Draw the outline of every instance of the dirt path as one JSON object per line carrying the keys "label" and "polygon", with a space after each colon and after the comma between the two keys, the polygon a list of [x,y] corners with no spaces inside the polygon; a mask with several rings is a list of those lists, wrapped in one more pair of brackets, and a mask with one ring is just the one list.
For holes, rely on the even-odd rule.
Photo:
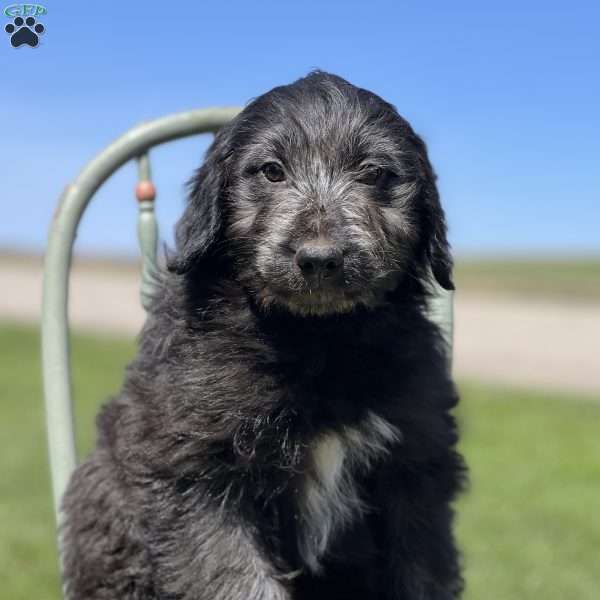
{"label": "dirt path", "polygon": [[[458,293],[456,298],[455,339],[455,371],[458,376],[486,381],[551,389],[578,391],[598,395],[600,391],[600,304],[562,304],[520,299],[498,298]],[[145,315],[139,305],[137,275],[132,268],[104,268],[75,265],[71,282],[71,299],[70,312],[73,326],[80,329],[128,336],[137,333]],[[20,261],[0,260],[0,319],[33,322],[38,320],[41,292],[41,266],[34,261]]]}
{"label": "dirt path", "polygon": [[522,299],[496,299],[484,296],[462,296],[457,294],[455,308],[455,371],[460,376],[510,384],[521,384],[544,388],[595,393],[600,392],[600,304],[564,304]]}

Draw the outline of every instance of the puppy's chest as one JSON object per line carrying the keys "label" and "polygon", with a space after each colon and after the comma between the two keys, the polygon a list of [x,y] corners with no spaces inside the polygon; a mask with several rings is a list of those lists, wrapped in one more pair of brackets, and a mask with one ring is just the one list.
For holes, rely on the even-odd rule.
{"label": "puppy's chest", "polygon": [[321,569],[321,561],[336,534],[349,526],[369,508],[362,497],[358,481],[361,475],[369,472],[377,459],[389,452],[393,445],[399,442],[401,435],[397,428],[373,412],[369,412],[366,418],[356,426],[347,426],[335,431],[327,431],[317,436],[310,446],[307,467],[298,499],[298,550],[303,561],[311,571],[318,573]]}

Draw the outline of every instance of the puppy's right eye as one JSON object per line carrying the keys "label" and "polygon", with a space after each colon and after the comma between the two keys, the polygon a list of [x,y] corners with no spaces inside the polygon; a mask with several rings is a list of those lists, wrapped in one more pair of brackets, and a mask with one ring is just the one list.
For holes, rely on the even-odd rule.
{"label": "puppy's right eye", "polygon": [[270,162],[263,165],[261,169],[262,172],[267,179],[272,182],[280,182],[285,180],[285,174],[282,167],[278,163]]}

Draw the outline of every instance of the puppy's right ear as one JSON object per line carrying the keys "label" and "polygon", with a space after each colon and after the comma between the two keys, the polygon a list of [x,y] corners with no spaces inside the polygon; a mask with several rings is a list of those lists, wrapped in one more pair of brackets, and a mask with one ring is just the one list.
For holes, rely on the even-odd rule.
{"label": "puppy's right ear", "polygon": [[197,171],[189,183],[188,203],[184,212],[177,224],[175,232],[176,252],[168,261],[168,269],[178,274],[185,274],[205,261],[215,257],[223,235],[223,217],[224,203],[223,199],[227,186],[227,163],[230,156],[228,126],[220,130],[207,153],[205,162]]}

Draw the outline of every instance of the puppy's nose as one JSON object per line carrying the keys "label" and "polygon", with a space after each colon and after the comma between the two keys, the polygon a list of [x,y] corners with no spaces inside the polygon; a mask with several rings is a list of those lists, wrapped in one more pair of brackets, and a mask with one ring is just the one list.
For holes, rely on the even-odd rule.
{"label": "puppy's nose", "polygon": [[296,253],[295,259],[304,276],[311,279],[319,279],[333,278],[341,274],[343,265],[343,253],[336,245],[332,244],[313,243],[304,243]]}

